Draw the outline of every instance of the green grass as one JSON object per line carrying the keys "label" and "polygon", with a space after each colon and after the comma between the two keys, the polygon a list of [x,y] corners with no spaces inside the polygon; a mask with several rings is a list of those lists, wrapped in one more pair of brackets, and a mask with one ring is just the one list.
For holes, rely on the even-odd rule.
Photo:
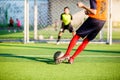
{"label": "green grass", "polygon": [[[73,64],[69,64],[65,62],[61,64],[57,65],[54,64],[53,59],[52,57],[55,52],[59,50],[63,52],[65,52],[68,45],[69,44],[60,44],[60,45],[41,43],[31,44],[11,43],[0,43],[0,80],[120,80],[120,44],[114,44],[110,46],[111,45],[101,44],[89,44],[86,48],[75,60]],[[78,46],[78,45],[72,50],[71,55],[75,51]]]}

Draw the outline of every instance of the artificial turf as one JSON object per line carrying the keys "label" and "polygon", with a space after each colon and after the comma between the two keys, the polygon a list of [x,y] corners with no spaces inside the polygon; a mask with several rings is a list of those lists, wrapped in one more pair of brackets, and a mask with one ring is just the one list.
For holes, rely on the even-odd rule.
{"label": "artificial turf", "polygon": [[[66,62],[56,65],[53,61],[53,55],[56,51],[60,51],[65,52],[67,48],[68,44],[63,44],[57,45],[53,44],[41,43],[23,44],[19,43],[0,43],[0,80],[120,80],[120,44],[107,45],[105,44],[94,44],[90,43],[85,49],[75,60],[73,64],[69,64]],[[79,45],[79,44],[75,46],[71,53],[72,55],[76,49]]]}

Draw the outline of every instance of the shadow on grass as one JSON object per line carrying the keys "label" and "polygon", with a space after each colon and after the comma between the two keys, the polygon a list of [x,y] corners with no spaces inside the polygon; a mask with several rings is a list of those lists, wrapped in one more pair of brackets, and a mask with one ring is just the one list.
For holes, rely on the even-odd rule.
{"label": "shadow on grass", "polygon": [[53,59],[41,57],[34,57],[28,56],[24,56],[20,55],[22,56],[10,54],[5,53],[7,54],[0,54],[1,57],[5,57],[18,58],[26,59],[35,61],[42,62],[49,64],[53,64],[54,65],[55,64],[53,60]]}

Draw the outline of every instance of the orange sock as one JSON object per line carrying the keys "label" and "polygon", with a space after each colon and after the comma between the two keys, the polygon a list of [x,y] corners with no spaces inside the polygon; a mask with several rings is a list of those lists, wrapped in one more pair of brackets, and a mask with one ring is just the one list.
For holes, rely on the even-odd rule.
{"label": "orange sock", "polygon": [[87,39],[84,39],[82,43],[78,48],[71,58],[74,59],[79,53],[80,55],[81,50],[82,52],[88,43],[90,41],[86,38]]}
{"label": "orange sock", "polygon": [[70,42],[69,46],[68,47],[65,55],[63,56],[67,56],[71,54],[70,53],[73,48],[80,37],[80,36],[76,34],[75,36],[74,34],[74,36]]}

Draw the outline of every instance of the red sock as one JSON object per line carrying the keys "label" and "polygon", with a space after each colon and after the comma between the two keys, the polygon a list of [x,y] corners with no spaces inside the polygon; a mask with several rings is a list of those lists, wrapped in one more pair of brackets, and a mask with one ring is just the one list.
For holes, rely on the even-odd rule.
{"label": "red sock", "polygon": [[82,51],[83,51],[87,44],[88,44],[89,40],[87,38],[85,39],[84,39],[82,43],[78,48],[71,58],[73,59]]}
{"label": "red sock", "polygon": [[65,55],[63,56],[67,56],[71,54],[70,53],[73,48],[80,37],[80,36],[76,34],[75,36],[74,34],[74,36],[70,42],[69,46],[68,47]]}

